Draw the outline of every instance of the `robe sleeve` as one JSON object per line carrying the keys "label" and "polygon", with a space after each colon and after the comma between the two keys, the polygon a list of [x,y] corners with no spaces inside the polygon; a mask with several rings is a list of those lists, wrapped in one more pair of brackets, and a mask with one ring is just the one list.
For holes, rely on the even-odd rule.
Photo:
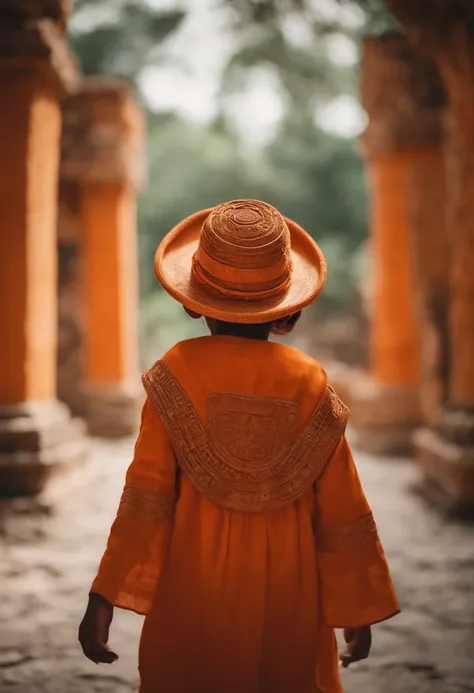
{"label": "robe sleeve", "polygon": [[147,399],[143,408],[140,432],[135,446],[134,457],[126,475],[126,480],[119,507],[98,572],[90,591],[103,597],[115,606],[144,614],[148,612],[155,594],[160,574],[166,555],[172,527],[174,508],[176,500],[176,463],[173,449],[158,414]]}
{"label": "robe sleeve", "polygon": [[343,437],[317,484],[316,493],[315,536],[321,591],[321,606],[325,623],[334,628],[347,628],[371,625],[392,617],[400,611],[384,553],[371,510],[363,491],[348,443]]}

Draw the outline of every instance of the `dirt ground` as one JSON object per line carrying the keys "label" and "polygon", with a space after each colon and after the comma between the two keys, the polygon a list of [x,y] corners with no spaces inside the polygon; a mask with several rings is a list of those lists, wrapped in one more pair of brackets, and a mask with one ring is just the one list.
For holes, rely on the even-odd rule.
{"label": "dirt ground", "polygon": [[[0,691],[16,693],[131,693],[137,686],[136,657],[141,618],[129,613],[116,613],[111,642],[120,655],[120,661],[111,667],[98,667],[84,659],[77,642],[76,631],[85,605],[87,590],[96,569],[120,495],[125,469],[131,457],[132,441],[114,443],[98,441],[93,444],[91,468],[95,473],[84,472],[82,485],[65,493],[52,514],[38,518],[25,515],[3,516],[0,540]],[[474,693],[474,528],[443,519],[425,505],[410,489],[416,478],[416,467],[407,460],[382,460],[359,454],[356,458],[367,495],[372,506],[386,550],[403,610],[400,616],[374,628],[373,652],[369,660],[343,672],[345,693]]]}

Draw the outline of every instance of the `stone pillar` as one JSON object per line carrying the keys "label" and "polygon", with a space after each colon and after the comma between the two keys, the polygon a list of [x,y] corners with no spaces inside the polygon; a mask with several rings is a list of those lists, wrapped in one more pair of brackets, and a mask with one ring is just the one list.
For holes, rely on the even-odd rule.
{"label": "stone pillar", "polygon": [[363,105],[369,117],[369,124],[360,141],[361,152],[366,159],[371,205],[371,352],[369,374],[359,374],[352,379],[349,396],[354,430],[359,447],[381,454],[404,454],[412,451],[412,433],[422,420],[419,391],[423,381],[419,347],[423,334],[416,310],[420,290],[420,263],[414,263],[417,245],[414,240],[417,232],[413,224],[415,211],[440,202],[436,198],[426,197],[422,187],[415,189],[421,171],[436,161],[436,176],[442,176],[440,145],[442,131],[439,81],[434,67],[416,53],[402,35],[390,33],[377,37],[367,37],[364,42],[361,91]]}
{"label": "stone pillar", "polygon": [[139,374],[137,310],[138,306],[138,273],[136,211],[136,195],[144,183],[144,159],[143,155],[144,127],[142,114],[126,84],[118,81],[90,79],[84,81],[81,90],[67,102],[64,113],[65,122],[61,168],[61,179],[73,181],[81,187],[81,250],[83,270],[83,291],[85,407],[89,430],[94,434],[113,437],[135,433],[138,426],[143,397]]}
{"label": "stone pillar", "polygon": [[48,477],[60,467],[83,460],[86,450],[81,423],[70,419],[69,409],[56,400],[56,374],[57,308],[56,291],[57,269],[56,228],[58,169],[60,149],[61,115],[59,100],[66,90],[73,88],[77,76],[75,64],[68,52],[62,30],[65,18],[64,2],[38,1],[0,2],[0,88],[3,106],[0,110],[0,149],[4,164],[0,178],[0,207],[2,211],[2,230],[0,234],[0,312],[2,316],[2,340],[0,366],[0,495],[7,496],[35,494],[42,490]]}
{"label": "stone pillar", "polygon": [[444,49],[438,49],[437,44],[431,43],[440,71],[449,95],[449,104],[446,112],[447,212],[448,250],[445,263],[449,265],[449,385],[448,400],[440,416],[437,430],[424,429],[416,437],[417,451],[425,476],[425,488],[436,502],[453,512],[474,516],[474,252],[474,131],[472,125],[474,117],[474,35],[472,31],[473,7],[466,4],[464,8],[465,18],[460,21],[453,15],[443,30]]}
{"label": "stone pillar", "polygon": [[447,401],[449,372],[448,313],[449,276],[448,243],[445,208],[445,162],[440,142],[440,147],[428,150],[413,163],[409,183],[409,200],[410,222],[412,230],[411,238],[413,263],[416,279],[417,316],[420,329],[421,376],[420,389],[420,402],[423,422],[430,426],[437,426],[439,419],[440,411]]}
{"label": "stone pillar", "polygon": [[85,410],[84,395],[82,391],[82,384],[84,375],[83,352],[83,276],[81,258],[81,188],[76,182],[61,180],[59,188],[58,241],[59,274],[58,281],[58,345],[57,356],[58,396],[61,401],[66,403],[73,414],[83,417]]}

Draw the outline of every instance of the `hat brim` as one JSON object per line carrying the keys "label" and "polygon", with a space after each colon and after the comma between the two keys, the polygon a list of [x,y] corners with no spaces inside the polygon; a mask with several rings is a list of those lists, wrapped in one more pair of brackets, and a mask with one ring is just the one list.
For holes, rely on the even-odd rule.
{"label": "hat brim", "polygon": [[196,280],[192,272],[192,258],[198,246],[202,226],[206,218],[214,209],[210,208],[196,213],[183,220],[168,233],[160,244],[155,255],[154,266],[156,277],[169,294],[188,309],[208,317],[228,322],[253,324],[269,322],[297,312],[311,303],[322,290],[326,277],[326,264],[322,252],[317,244],[297,223],[285,218],[290,232],[292,269],[290,286],[285,294],[275,298],[259,301],[247,301],[231,300],[207,289]]}

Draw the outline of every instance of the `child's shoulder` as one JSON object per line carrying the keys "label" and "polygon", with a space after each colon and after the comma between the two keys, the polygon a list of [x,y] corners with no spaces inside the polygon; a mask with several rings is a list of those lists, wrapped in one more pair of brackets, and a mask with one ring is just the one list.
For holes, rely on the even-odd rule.
{"label": "child's shoulder", "polygon": [[320,363],[298,349],[276,342],[259,342],[252,340],[231,345],[227,350],[220,340],[204,337],[180,342],[173,346],[143,377],[154,379],[153,373],[164,375],[163,366],[177,379],[187,392],[212,390],[212,391],[245,392],[250,395],[270,397],[292,401],[301,405],[308,416],[323,396],[327,388],[328,380],[326,372]]}
{"label": "child's shoulder", "polygon": [[207,355],[212,359],[216,353],[231,357],[235,354],[241,356],[244,352],[244,348],[256,361],[261,360],[266,363],[275,362],[280,366],[292,369],[296,367],[306,374],[325,373],[323,366],[316,360],[297,348],[276,342],[266,342],[254,340],[240,340],[238,344],[232,344],[232,348],[226,348],[229,344],[223,344],[211,336],[205,336],[185,340],[178,342],[165,353],[160,360],[169,365],[175,362]]}
{"label": "child's shoulder", "polygon": [[205,358],[207,354],[212,351],[212,341],[209,335],[186,339],[178,342],[173,346],[161,357],[160,362],[166,364],[171,368],[175,365],[179,365],[181,363],[193,361],[194,362],[199,359]]}
{"label": "child's shoulder", "polygon": [[197,374],[205,372],[222,371],[245,368],[259,373],[259,381],[264,374],[272,380],[277,380],[280,384],[291,383],[290,390],[306,391],[309,396],[312,392],[321,394],[326,387],[328,378],[325,370],[319,362],[297,348],[276,342],[259,342],[255,340],[241,341],[237,344],[223,346],[221,342],[211,337],[199,337],[178,342],[162,356],[159,363],[163,364],[178,376],[192,373]]}
{"label": "child's shoulder", "polygon": [[313,374],[317,372],[326,374],[321,363],[306,353],[295,347],[282,344],[278,344],[281,350],[281,361],[287,363],[289,367],[297,365],[304,373]]}
{"label": "child's shoulder", "polygon": [[300,397],[304,394],[311,399],[320,397],[326,388],[328,381],[327,373],[321,363],[304,352],[294,347],[285,345],[278,345],[281,349],[278,365],[278,370],[279,376],[293,382],[295,388],[300,391]]}

